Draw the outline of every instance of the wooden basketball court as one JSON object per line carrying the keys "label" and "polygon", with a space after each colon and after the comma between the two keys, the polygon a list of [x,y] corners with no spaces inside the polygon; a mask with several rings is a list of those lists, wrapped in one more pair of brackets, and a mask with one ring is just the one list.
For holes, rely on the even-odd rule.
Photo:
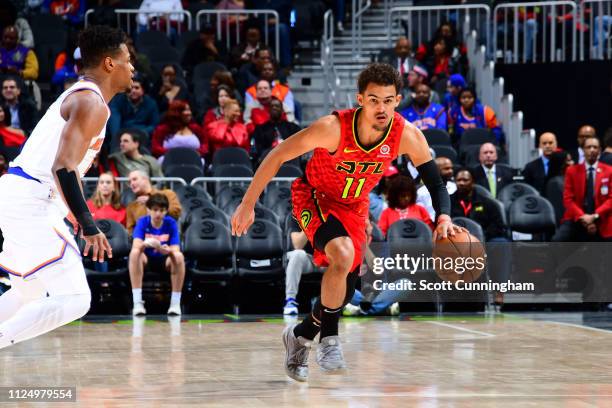
{"label": "wooden basketball court", "polygon": [[[605,329],[612,320],[612,315],[595,314],[588,318],[581,314],[434,316],[403,316],[399,318],[342,318],[341,335],[349,370],[343,377],[321,374],[311,352],[310,380],[306,385],[286,378],[283,368],[284,351],[280,336],[286,322],[278,318],[242,318],[231,315],[216,317],[183,317],[183,321],[151,316],[134,321],[109,318],[74,323],[37,338],[0,351],[0,386],[77,386],[77,404],[68,403],[64,406],[106,407],[161,406],[275,407],[527,407],[612,407],[612,332]],[[595,322],[592,326],[584,325],[587,320]]]}

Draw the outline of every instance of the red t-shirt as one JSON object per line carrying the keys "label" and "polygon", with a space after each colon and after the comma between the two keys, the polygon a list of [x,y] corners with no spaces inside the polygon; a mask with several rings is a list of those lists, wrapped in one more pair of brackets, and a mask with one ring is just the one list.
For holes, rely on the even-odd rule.
{"label": "red t-shirt", "polygon": [[393,223],[397,221],[411,218],[420,220],[424,222],[433,230],[434,226],[426,209],[422,206],[418,204],[413,204],[404,209],[386,208],[381,214],[378,224],[385,237],[388,230]]}
{"label": "red t-shirt", "polygon": [[123,207],[117,210],[113,208],[110,204],[105,205],[99,208],[95,207],[95,206],[92,200],[88,200],[87,205],[94,219],[94,220],[107,219],[111,219],[120,223],[125,226],[126,224],[126,209]]}

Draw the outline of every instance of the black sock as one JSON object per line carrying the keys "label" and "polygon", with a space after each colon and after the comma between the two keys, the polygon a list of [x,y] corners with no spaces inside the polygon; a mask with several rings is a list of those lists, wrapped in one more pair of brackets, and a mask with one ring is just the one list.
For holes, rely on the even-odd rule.
{"label": "black sock", "polygon": [[326,307],[322,304],[320,313],[321,319],[321,327],[320,340],[325,337],[338,335],[338,325],[341,312],[343,308],[341,307],[334,309]]}
{"label": "black sock", "polygon": [[294,328],[294,334],[297,338],[301,336],[307,339],[312,340],[316,337],[320,330],[321,325],[320,320],[320,312],[321,308],[320,301],[319,298],[314,304],[312,312],[299,324]]}

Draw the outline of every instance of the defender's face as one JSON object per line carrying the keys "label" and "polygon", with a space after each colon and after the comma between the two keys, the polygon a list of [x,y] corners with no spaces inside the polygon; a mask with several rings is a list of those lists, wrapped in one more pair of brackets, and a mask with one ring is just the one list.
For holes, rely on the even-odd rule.
{"label": "defender's face", "polygon": [[115,80],[119,88],[127,92],[131,90],[133,83],[132,78],[135,70],[131,60],[129,49],[126,44],[120,44],[120,50],[116,57],[112,58],[113,62],[113,69],[112,73],[115,77]]}
{"label": "defender's face", "polygon": [[367,122],[376,130],[381,131],[385,129],[393,115],[396,107],[398,106],[402,95],[398,95],[394,85],[381,85],[370,83],[362,94],[357,94],[357,99],[359,104],[362,108],[362,114]]}

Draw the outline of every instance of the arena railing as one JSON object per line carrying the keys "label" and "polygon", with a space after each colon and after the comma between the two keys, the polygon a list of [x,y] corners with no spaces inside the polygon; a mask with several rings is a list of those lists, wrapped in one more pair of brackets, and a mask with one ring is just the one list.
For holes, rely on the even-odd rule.
{"label": "arena railing", "polygon": [[132,35],[132,17],[136,15],[136,29],[139,25],[137,20],[141,17],[146,18],[146,27],[147,31],[153,28],[159,31],[160,23],[155,27],[151,23],[151,17],[161,17],[166,20],[165,29],[167,35],[170,36],[173,24],[176,25],[178,33],[188,30],[192,30],[192,16],[190,12],[186,10],[168,12],[154,11],[140,11],[137,9],[115,9],[118,27],[122,27],[123,15],[127,23],[125,31],[128,35]]}
{"label": "arena railing", "polygon": [[[254,179],[251,177],[199,177],[193,179],[190,184],[192,186],[202,184],[205,189],[208,187],[208,183],[214,183],[216,184],[221,182],[234,183],[249,183]],[[270,182],[293,182],[295,179],[295,177],[274,177]]]}
{"label": "arena railing", "polygon": [[363,15],[371,6],[371,0],[352,0],[352,10],[351,43],[352,49],[356,57],[361,57],[363,31],[362,26]]}
{"label": "arena railing", "polygon": [[[188,185],[184,179],[177,177],[151,177],[150,179],[153,184],[168,186],[169,189],[174,190],[177,184],[185,186]],[[123,191],[124,188],[129,188],[129,178],[125,177],[115,177],[120,186],[120,190]],[[82,180],[83,184],[97,184],[98,180],[98,177],[83,177]]]}
{"label": "arena railing", "polygon": [[324,106],[324,112],[329,112],[331,107],[336,108],[340,107],[338,102],[339,86],[340,79],[334,64],[334,17],[332,9],[325,11],[324,17],[323,32],[321,40],[321,65],[323,70],[325,85],[323,90]]}
{"label": "arena railing", "polygon": [[401,27],[401,21],[405,22],[407,29],[407,36],[414,46],[430,41],[436,30],[442,22],[451,22],[456,28],[464,41],[473,30],[482,35],[488,48],[490,43],[489,26],[491,13],[490,7],[484,4],[444,6],[400,6],[392,7],[387,14],[386,26],[388,27],[387,36],[387,43],[391,48],[394,34],[397,36],[397,27]]}
{"label": "arena railing", "polygon": [[275,36],[274,43],[275,57],[279,58],[280,47],[279,14],[275,10],[267,9],[236,9],[234,10],[200,10],[196,15],[196,30],[199,30],[203,20],[207,23],[215,24],[216,30],[216,35],[218,39],[225,39],[228,50],[231,45],[231,39],[235,39],[235,43],[240,43],[242,34],[240,24],[231,23],[236,20],[241,21],[252,17],[257,18],[262,14],[264,27],[263,32],[264,43],[269,46],[270,45],[269,36],[269,27],[273,25]]}
{"label": "arena railing", "polygon": [[[494,50],[496,58],[501,57],[505,63],[536,62],[576,61],[577,55],[577,35],[576,24],[578,16],[577,4],[573,1],[559,0],[553,1],[499,4],[495,7],[493,25]],[[502,45],[498,44],[498,36],[502,36]],[[571,19],[563,18],[570,15]],[[567,52],[571,50],[571,57]]]}
{"label": "arena railing", "polygon": [[579,29],[580,58],[581,62],[585,59],[585,55],[591,59],[612,59],[612,0],[586,0],[579,6],[580,20],[590,30],[585,33],[590,38],[584,39],[585,31]]}

